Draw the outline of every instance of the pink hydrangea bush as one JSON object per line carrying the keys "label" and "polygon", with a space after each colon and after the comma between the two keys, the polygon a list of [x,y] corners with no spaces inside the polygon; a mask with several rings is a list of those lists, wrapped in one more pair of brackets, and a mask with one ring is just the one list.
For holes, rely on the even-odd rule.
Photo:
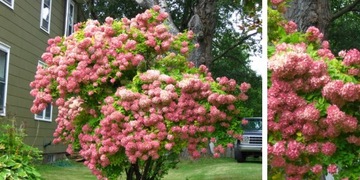
{"label": "pink hydrangea bush", "polygon": [[[340,52],[340,57],[335,57],[329,48],[329,43],[322,40],[323,36],[317,28],[311,26],[304,34],[289,30],[289,25],[282,20],[281,24],[285,24],[281,29],[268,32],[276,33],[277,40],[272,39],[272,44],[269,48],[269,56],[268,65],[270,85],[268,91],[268,120],[269,142],[268,146],[269,176],[276,179],[317,179],[324,174],[329,173],[341,178],[359,179],[360,172],[358,168],[360,160],[359,156],[360,134],[359,122],[360,114],[358,113],[360,88],[359,78],[358,74],[360,61],[360,52],[355,49]],[[270,28],[272,23],[280,23],[269,19]],[[274,12],[269,12],[274,15]]]}
{"label": "pink hydrangea bush", "polygon": [[112,179],[117,177],[124,171],[129,178],[159,178],[166,174],[168,168],[172,167],[180,152],[186,147],[193,158],[200,158],[205,152],[210,139],[217,137],[217,145],[214,149],[214,157],[219,157],[225,150],[225,146],[232,147],[233,138],[241,138],[239,106],[248,98],[246,94],[251,85],[243,82],[240,86],[233,80],[225,77],[214,80],[205,65],[195,69],[187,60],[188,53],[197,45],[189,43],[194,36],[191,31],[174,35],[170,34],[163,22],[168,16],[156,6],[130,20],[125,18],[117,21],[107,17],[103,25],[97,21],[91,20],[76,25],[74,33],[67,37],[57,37],[48,41],[49,45],[42,57],[48,66],[38,68],[35,79],[30,85],[32,89],[30,94],[35,97],[31,111],[36,114],[43,110],[49,102],[58,106],[57,128],[54,133],[54,142],[68,144],[67,153],[78,152],[85,160],[85,165],[100,179]]}

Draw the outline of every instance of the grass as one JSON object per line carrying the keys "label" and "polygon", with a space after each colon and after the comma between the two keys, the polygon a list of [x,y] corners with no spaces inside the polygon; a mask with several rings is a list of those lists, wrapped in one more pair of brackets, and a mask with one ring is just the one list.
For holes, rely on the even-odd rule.
{"label": "grass", "polygon": [[[256,180],[261,180],[261,161],[257,160],[253,160],[249,158],[247,162],[243,163],[237,163],[234,159],[230,158],[222,158],[218,159],[208,158],[203,158],[195,161],[185,160],[180,162],[177,168],[169,171],[169,174],[164,177],[164,180],[233,180],[237,179]],[[37,168],[44,179],[45,180],[95,180],[96,178],[85,166],[80,163],[69,161],[61,161],[53,164],[47,165],[38,165]]]}
{"label": "grass", "polygon": [[88,168],[81,163],[74,162],[69,160],[70,161],[60,161],[50,164],[43,165],[39,165],[36,167],[39,172],[44,180],[97,180],[97,179],[91,172]]}
{"label": "grass", "polygon": [[168,175],[164,177],[164,180],[233,180],[237,179],[256,180],[262,180],[261,167],[262,166],[261,161],[257,160],[257,161],[248,158],[249,161],[242,163],[237,163],[234,159],[230,158],[222,158],[218,159],[208,158],[204,158],[194,161],[183,161],[179,163],[177,169],[170,170]]}

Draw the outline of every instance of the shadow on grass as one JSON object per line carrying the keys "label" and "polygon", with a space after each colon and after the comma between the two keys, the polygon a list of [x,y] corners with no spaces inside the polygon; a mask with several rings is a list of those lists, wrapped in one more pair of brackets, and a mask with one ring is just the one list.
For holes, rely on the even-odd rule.
{"label": "shadow on grass", "polygon": [[[261,156],[258,158],[248,157],[245,162],[245,163],[249,163],[262,164],[262,157]],[[236,161],[235,159],[234,161]]]}

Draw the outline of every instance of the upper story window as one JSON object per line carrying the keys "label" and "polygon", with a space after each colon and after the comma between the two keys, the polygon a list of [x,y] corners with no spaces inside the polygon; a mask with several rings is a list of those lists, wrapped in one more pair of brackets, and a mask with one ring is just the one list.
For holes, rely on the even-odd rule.
{"label": "upper story window", "polygon": [[1,116],[5,116],[6,112],[6,103],[8,78],[8,67],[10,56],[10,47],[0,42],[0,114]]}
{"label": "upper story window", "polygon": [[[52,115],[53,105],[52,107],[51,103],[48,103],[46,108],[41,112],[37,114],[35,114],[35,119],[38,120],[47,121],[51,122],[52,120]],[[38,63],[39,66],[46,66],[46,62],[45,64],[44,62],[39,60]]]}
{"label": "upper story window", "polygon": [[41,11],[40,24],[40,28],[44,30],[44,31],[48,33],[50,32],[50,28],[51,12],[51,6],[52,0],[42,0],[41,7]]}
{"label": "upper story window", "polygon": [[12,9],[14,9],[14,0],[0,0],[0,2],[6,5]]}
{"label": "upper story window", "polygon": [[66,16],[65,23],[65,36],[68,36],[72,34],[74,30],[74,13],[75,5],[73,1],[74,0],[67,0]]}

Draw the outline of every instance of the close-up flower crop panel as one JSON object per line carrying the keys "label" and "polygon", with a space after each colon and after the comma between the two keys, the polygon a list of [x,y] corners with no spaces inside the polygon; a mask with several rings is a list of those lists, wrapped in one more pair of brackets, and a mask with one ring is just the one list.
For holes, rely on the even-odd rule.
{"label": "close-up flower crop panel", "polygon": [[360,46],[357,36],[359,23],[356,19],[360,17],[355,11],[360,5],[358,1],[306,1],[295,0],[281,1],[270,0],[268,10],[268,104],[268,179],[358,179],[360,175],[359,164],[360,160],[359,156],[360,134],[359,122],[360,88],[359,82]]}

